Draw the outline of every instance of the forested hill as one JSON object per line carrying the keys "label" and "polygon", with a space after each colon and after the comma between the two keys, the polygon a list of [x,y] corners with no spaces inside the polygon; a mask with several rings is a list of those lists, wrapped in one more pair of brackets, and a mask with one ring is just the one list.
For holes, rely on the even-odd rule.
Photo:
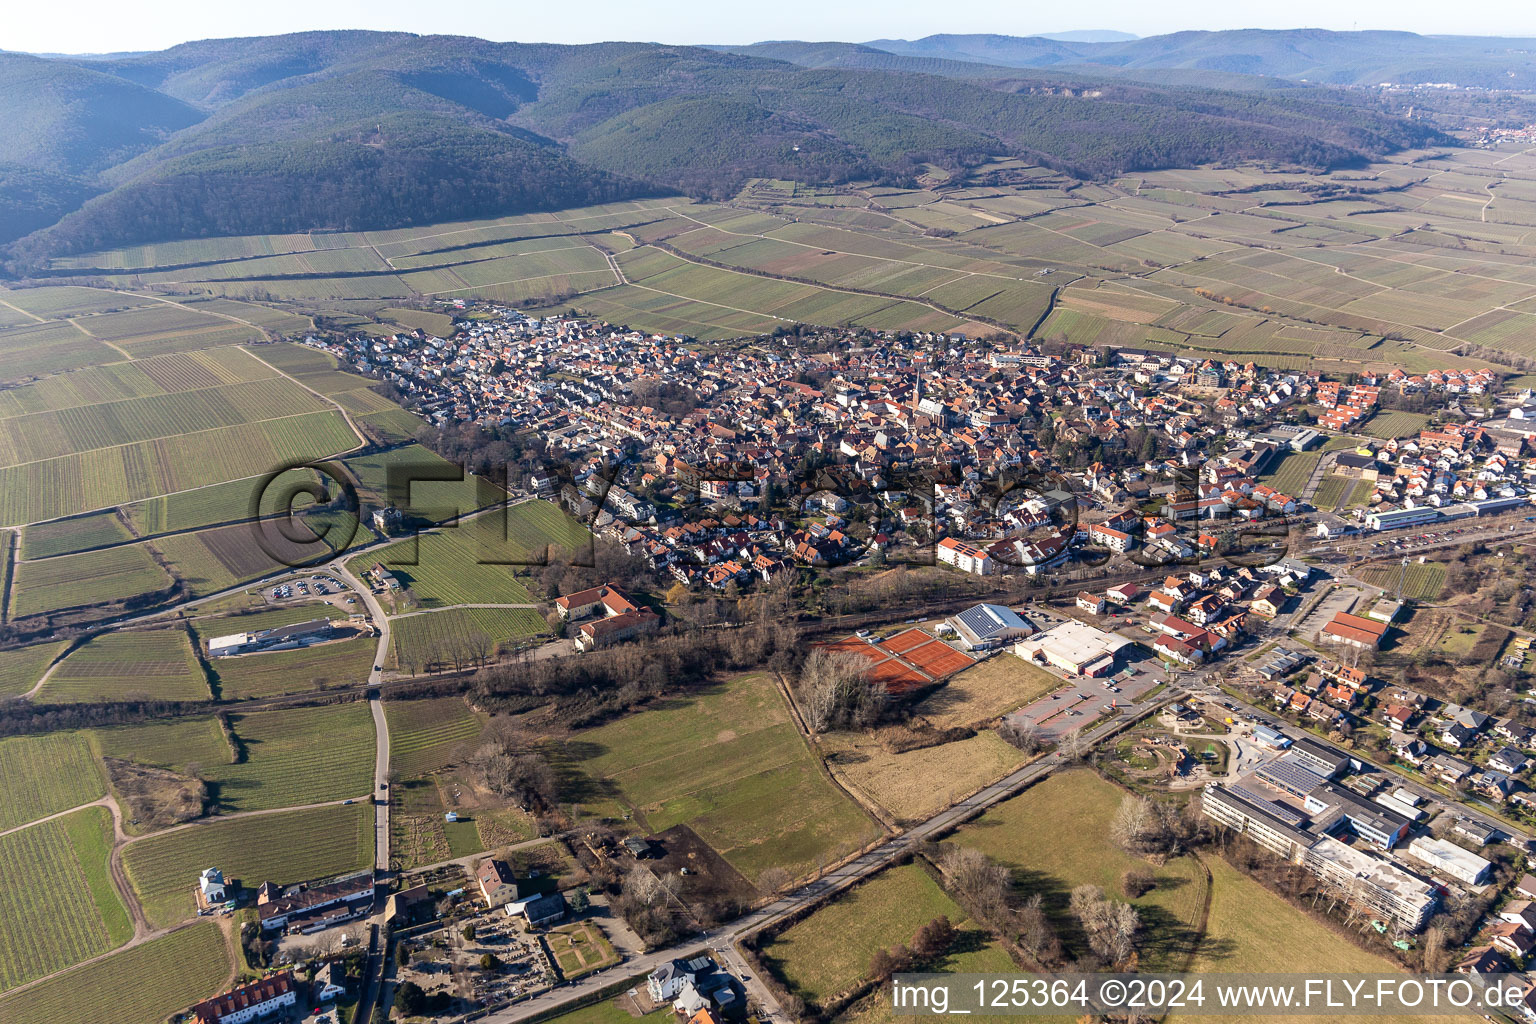
{"label": "forested hill", "polygon": [[1362,94],[1228,74],[1211,87],[1188,77],[1078,68],[1038,72],[939,57],[908,57],[850,44],[769,44],[732,50],[631,43],[574,46],[498,43],[473,38],[362,32],[326,32],[188,43],[160,52],[91,60],[0,54],[0,109],[26,138],[0,141],[0,236],[18,273],[53,255],[176,237],[303,230],[377,228],[574,206],[677,191],[713,198],[733,193],[748,176],[790,177],[813,182],[908,181],[928,162],[953,171],[991,156],[1021,155],[1083,178],[1232,159],[1313,168],[1343,165],[1439,139],[1429,127],[1392,117]]}

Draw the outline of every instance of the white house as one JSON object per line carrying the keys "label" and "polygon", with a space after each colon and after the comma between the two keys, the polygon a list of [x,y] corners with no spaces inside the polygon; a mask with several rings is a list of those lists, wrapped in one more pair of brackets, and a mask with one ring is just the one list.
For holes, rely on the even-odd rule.
{"label": "white house", "polygon": [[946,538],[937,543],[936,552],[939,561],[953,566],[960,570],[978,575],[989,575],[995,573],[995,563],[989,554],[978,548],[955,538]]}

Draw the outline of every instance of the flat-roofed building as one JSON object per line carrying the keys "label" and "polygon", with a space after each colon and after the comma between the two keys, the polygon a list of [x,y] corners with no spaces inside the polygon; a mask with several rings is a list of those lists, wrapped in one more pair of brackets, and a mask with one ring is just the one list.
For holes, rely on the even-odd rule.
{"label": "flat-roofed building", "polygon": [[1070,674],[1093,677],[1107,675],[1114,670],[1116,654],[1131,642],[1122,637],[1075,620],[1066,620],[1056,626],[1018,642],[1014,648],[1015,653],[1027,660],[1048,664]]}
{"label": "flat-roofed building", "polygon": [[946,622],[956,633],[965,647],[972,650],[988,650],[1003,646],[1028,635],[1035,631],[1032,625],[1015,611],[1002,605],[992,604],[979,604],[948,618]]}
{"label": "flat-roofed building", "polygon": [[1307,850],[1302,860],[1303,865],[1332,886],[1353,904],[1392,922],[1401,930],[1411,932],[1420,930],[1434,911],[1437,901],[1436,889],[1430,882],[1377,857],[1351,847],[1329,836],[1323,836]]}
{"label": "flat-roofed building", "polygon": [[1491,868],[1490,862],[1484,858],[1447,841],[1427,836],[1420,836],[1409,843],[1407,850],[1413,857],[1426,864],[1434,871],[1470,885],[1480,885],[1487,881]]}

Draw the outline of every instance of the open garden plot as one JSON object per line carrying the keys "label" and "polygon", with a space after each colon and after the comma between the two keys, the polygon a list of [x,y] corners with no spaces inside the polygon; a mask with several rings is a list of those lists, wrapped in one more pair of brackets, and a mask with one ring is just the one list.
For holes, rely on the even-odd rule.
{"label": "open garden plot", "polygon": [[245,383],[200,389],[0,419],[0,466],[52,459],[71,454],[282,417],[324,411],[330,406],[281,377]]}
{"label": "open garden plot", "polygon": [[750,881],[774,865],[798,875],[858,848],[878,833],[871,820],[824,777],[792,722],[774,683],[765,675],[740,676],[716,688],[579,733],[552,752],[575,781],[585,775],[594,797],[609,793],[653,832],[686,823]]}
{"label": "open garden plot", "polygon": [[[1077,930],[1070,922],[1067,905],[1070,890],[1081,884],[1096,884],[1115,899],[1124,899],[1120,878],[1131,868],[1147,869],[1158,881],[1148,893],[1134,899],[1145,929],[1138,946],[1143,970],[1183,971],[1195,953],[1207,892],[1204,870],[1194,856],[1180,856],[1158,866],[1125,852],[1109,838],[1110,826],[1125,792],[1088,769],[1054,774],[960,828],[945,840],[946,845],[976,849],[1014,873],[1015,884],[1026,897],[1039,892],[1047,912],[1056,920],[1060,934],[1070,943]],[[1062,827],[1062,808],[1071,808],[1071,827]]]}
{"label": "open garden plot", "polygon": [[[220,696],[226,699],[242,699],[330,689],[364,684],[369,676],[377,646],[373,637],[363,636],[353,639],[329,642],[303,649],[255,654],[218,659],[210,666],[217,679]],[[198,629],[202,637],[209,636],[204,625]]]}
{"label": "open garden plot", "polygon": [[203,773],[220,813],[268,809],[368,795],[372,789],[375,731],[367,702],[356,701],[337,705],[230,715],[230,726],[243,759],[237,762],[204,766]]}
{"label": "open garden plot", "polygon": [[85,516],[30,525],[21,532],[21,558],[33,559],[78,552],[88,549],[132,541],[133,537],[114,510],[106,510]]}
{"label": "open garden plot", "polygon": [[0,650],[0,698],[14,696],[27,692],[39,681],[47,668],[67,646],[67,640],[23,647]]}
{"label": "open garden plot", "polygon": [[1358,432],[1371,436],[1386,439],[1415,435],[1428,424],[1430,417],[1424,414],[1393,410],[1384,410],[1376,413]]}
{"label": "open garden plot", "polygon": [[487,653],[516,646],[523,641],[548,633],[548,626],[535,609],[469,608],[451,608],[446,610],[409,615],[391,620],[392,653],[397,667],[405,670],[471,666],[479,662]]}
{"label": "open garden plot", "polygon": [[374,858],[374,816],[371,804],[357,803],[223,820],[213,819],[135,841],[124,850],[122,862],[152,924],[162,928],[194,915],[192,892],[199,872],[208,865],[220,865],[227,879],[253,889],[266,880],[281,885],[330,877],[371,866]]}
{"label": "open garden plot", "polygon": [[908,942],[919,928],[936,917],[945,916],[962,932],[962,941],[933,968],[947,972],[981,972],[1012,975],[1018,971],[1008,954],[984,931],[966,921],[965,913],[918,863],[910,863],[885,870],[776,935],[758,951],[763,961],[795,994],[807,1002],[820,1005],[864,980],[875,951]]}
{"label": "open garden plot", "polygon": [[123,354],[88,336],[71,322],[31,323],[0,329],[0,378],[12,380],[76,369],[81,367],[123,359]]}
{"label": "open garden plot", "polygon": [[73,1024],[158,1024],[223,987],[234,969],[229,949],[216,923],[202,922],[55,976],[14,995],[0,997],[0,1016],[10,1024],[56,1024],[65,1020]]}
{"label": "open garden plot", "polygon": [[0,738],[0,832],[97,800],[107,792],[104,778],[86,738],[75,731]]}
{"label": "open garden plot", "polygon": [[423,700],[387,701],[383,704],[390,737],[390,770],[402,778],[416,778],[430,774],[457,762],[468,750],[483,729],[484,719],[471,710],[463,698],[455,696]]}
{"label": "open garden plot", "polygon": [[359,441],[337,411],[296,415],[123,445],[0,469],[0,526],[32,522],[255,475],[292,463],[309,461],[356,447]]}
{"label": "open garden plot", "polygon": [[35,561],[17,562],[10,604],[10,614],[13,619],[70,608],[114,602],[169,588],[173,581],[142,546],[130,545]]}
{"label": "open garden plot", "polygon": [[389,822],[391,869],[403,871],[481,852],[486,848],[473,821],[466,815],[463,820],[452,822],[445,821],[446,806],[437,780],[417,778],[394,782],[389,795],[391,806]]}
{"label": "open garden plot", "polygon": [[107,701],[136,700],[198,701],[212,699],[207,680],[193,652],[185,627],[138,631],[118,630],[99,634],[69,654],[55,670],[37,698],[44,702]]}
{"label": "open garden plot", "polygon": [[218,719],[211,716],[194,718],[187,717],[93,730],[92,739],[102,756],[131,761],[144,765],[200,773],[206,768],[232,763],[235,755]]}
{"label": "open garden plot", "polygon": [[0,837],[0,951],[0,992],[71,966],[126,942],[134,933],[127,913],[110,880],[107,861],[112,845],[110,813],[104,808],[93,807]]}

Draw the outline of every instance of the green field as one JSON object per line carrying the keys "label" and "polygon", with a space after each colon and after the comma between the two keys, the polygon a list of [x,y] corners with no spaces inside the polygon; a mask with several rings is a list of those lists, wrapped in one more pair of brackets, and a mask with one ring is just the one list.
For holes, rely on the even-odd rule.
{"label": "green field", "polygon": [[202,922],[51,978],[20,993],[0,999],[0,1016],[9,1024],[158,1024],[174,1014],[220,990],[234,969],[228,947],[215,923]]}
{"label": "green field", "polygon": [[472,663],[475,650],[483,646],[490,651],[549,633],[547,624],[534,608],[452,608],[445,610],[397,617],[390,620],[392,654],[397,667],[417,666],[422,670]]}
{"label": "green field", "polygon": [[483,722],[460,696],[425,700],[403,701],[390,700],[383,703],[390,739],[390,770],[403,779],[417,778],[439,770],[457,761],[482,731]]}
{"label": "green field", "polygon": [[[290,525],[280,521],[261,525],[247,523],[159,538],[152,543],[169,564],[170,570],[184,585],[190,596],[201,596],[228,589],[249,581],[285,571],[290,566],[301,565],[333,555],[332,549],[317,538],[296,542],[289,537],[288,531],[302,529],[299,524]],[[357,520],[348,513],[341,513],[344,524],[338,528],[337,539],[347,539]],[[359,536],[371,540],[371,533],[365,530]]]}
{"label": "green field", "polygon": [[40,701],[51,702],[135,700],[208,700],[212,697],[203,670],[195,658],[185,626],[150,630],[105,632],[76,649],[56,668],[39,695]]}
{"label": "green field", "polygon": [[13,696],[27,692],[37,683],[49,665],[67,645],[67,640],[4,650],[0,650],[0,697]]}
{"label": "green field", "polygon": [[0,992],[52,973],[125,943],[134,933],[128,914],[110,881],[107,860],[111,847],[111,818],[107,809],[97,807],[0,836],[0,948],[8,951],[0,960]]}
{"label": "green field", "polygon": [[78,552],[90,548],[132,541],[133,537],[112,509],[84,516],[27,526],[22,532],[21,557],[31,559]]}
{"label": "green field", "polygon": [[220,813],[276,808],[369,795],[372,787],[375,735],[368,703],[357,701],[337,705],[230,715],[231,727],[245,756],[241,763],[205,765],[203,772]]}
{"label": "green field", "polygon": [[394,504],[408,514],[433,521],[448,519],[455,514],[491,505],[506,499],[506,493],[485,478],[463,473],[462,469],[421,445],[414,444],[350,457],[342,462],[356,476],[359,495],[364,503],[380,506]]}
{"label": "green field", "polygon": [[821,1003],[850,988],[865,977],[872,955],[879,949],[908,942],[920,926],[943,914],[961,931],[960,951],[950,954],[936,967],[945,972],[1012,974],[1017,970],[1008,954],[980,929],[965,924],[965,914],[917,863],[888,869],[775,936],[759,953],[764,961],[792,991],[810,1003]]}
{"label": "green field", "polygon": [[740,676],[707,692],[576,734],[556,755],[575,780],[585,776],[596,800],[611,794],[652,833],[685,822],[752,882],[771,865],[786,868],[794,875],[810,871],[818,860],[831,861],[863,845],[879,833],[872,820],[823,776],[788,715],[781,696],[767,675]]}
{"label": "green field", "polygon": [[[337,688],[365,683],[369,675],[378,644],[372,637],[362,636],[354,639],[325,643],[309,648],[215,659],[211,669],[217,677],[220,695],[225,699],[242,699]],[[204,637],[218,635],[206,632],[205,624],[198,628]]]}
{"label": "green field", "polygon": [[142,546],[129,545],[36,561],[17,562],[11,602],[11,617],[16,618],[47,613],[63,609],[118,601],[169,587],[173,581]]}
{"label": "green field", "polygon": [[86,738],[73,732],[54,732],[42,734],[0,738],[0,832],[95,800],[106,794],[105,780]]}
{"label": "green field", "polygon": [[[1015,872],[1016,882],[1026,893],[1039,892],[1062,933],[1071,927],[1065,903],[1072,888],[1087,882],[1120,899],[1120,879],[1132,866],[1152,870],[1159,884],[1135,901],[1147,931],[1140,946],[1140,962],[1145,970],[1185,971],[1194,947],[1208,891],[1202,866],[1192,857],[1179,857],[1158,867],[1124,852],[1108,838],[1109,827],[1124,792],[1088,770],[1056,773],[956,831],[946,843],[977,849]],[[1063,808],[1071,808],[1072,828],[1061,828]]]}
{"label": "green field", "polygon": [[202,529],[207,527],[250,519],[258,494],[263,498],[259,511],[265,516],[280,512],[277,497],[287,489],[302,484],[320,482],[312,471],[294,469],[268,482],[266,475],[230,481],[172,494],[158,496],[124,506],[123,513],[142,536]]}
{"label": "green field", "polygon": [[194,824],[133,842],[126,848],[122,860],[152,924],[164,927],[193,915],[192,887],[201,869],[218,864],[227,878],[253,889],[263,881],[285,884],[333,876],[372,865],[374,853],[373,810],[370,804],[360,803]]}

